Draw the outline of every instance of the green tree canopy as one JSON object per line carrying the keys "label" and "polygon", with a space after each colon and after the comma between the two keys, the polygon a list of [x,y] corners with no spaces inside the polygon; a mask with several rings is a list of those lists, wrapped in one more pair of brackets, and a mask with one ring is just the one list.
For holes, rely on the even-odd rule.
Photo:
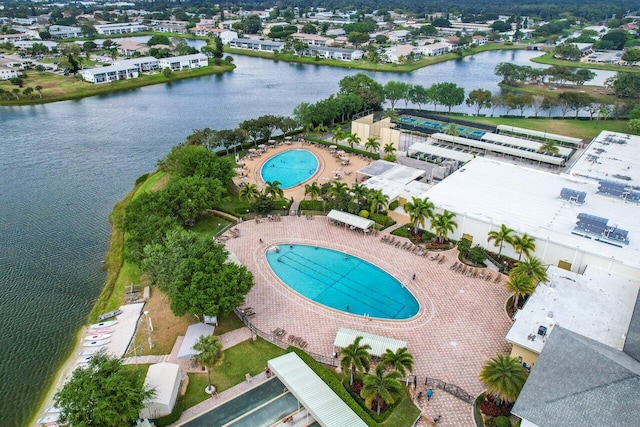
{"label": "green tree canopy", "polygon": [[350,370],[350,384],[352,384],[356,370],[363,372],[368,372],[371,357],[369,351],[371,348],[369,344],[362,345],[361,342],[363,338],[362,336],[357,336],[353,343],[342,349],[340,353],[342,357],[341,362],[341,368],[343,372]]}
{"label": "green tree canopy", "polygon": [[193,349],[199,352],[195,357],[196,362],[202,366],[206,367],[208,376],[208,388],[211,389],[211,369],[220,364],[224,357],[224,354],[222,350],[222,344],[218,336],[212,335],[203,335],[193,347]]}
{"label": "green tree canopy", "polygon": [[366,407],[373,409],[375,404],[376,412],[379,416],[383,401],[388,404],[394,403],[402,394],[402,384],[399,380],[402,375],[396,370],[388,372],[385,371],[385,366],[382,362],[375,366],[374,374],[366,375],[363,380],[363,387],[359,395],[365,400]]}
{"label": "green tree canopy", "polygon": [[477,117],[480,113],[483,108],[487,108],[491,106],[491,99],[492,95],[489,90],[481,89],[475,89],[470,92],[466,100],[466,105],[475,109]]}
{"label": "green tree canopy", "polygon": [[172,44],[168,37],[163,35],[153,35],[147,42],[147,46],[164,45],[171,46]]}
{"label": "green tree canopy", "polygon": [[453,106],[461,105],[465,98],[464,93],[464,88],[458,86],[454,83],[448,82],[435,83],[435,96],[438,101],[438,103],[448,107],[450,113]]}
{"label": "green tree canopy", "polygon": [[65,425],[76,426],[116,427],[132,425],[138,417],[139,411],[145,406],[145,401],[155,394],[154,390],[144,388],[144,376],[141,371],[127,368],[122,365],[121,358],[112,358],[103,353],[99,353],[90,360],[87,368],[78,368],[74,370],[71,377],[54,396],[55,406],[61,409],[60,422]]}
{"label": "green tree canopy", "polygon": [[520,363],[516,359],[504,354],[503,353],[485,363],[479,375],[479,379],[487,386],[487,394],[498,404],[515,402],[519,394],[523,387],[527,377],[524,369]]}
{"label": "green tree canopy", "polygon": [[340,80],[339,84],[340,90],[340,94],[349,94],[354,95],[363,100],[365,109],[366,108],[380,109],[385,98],[384,95],[384,88],[382,85],[363,73],[358,73],[352,76],[347,76]]}

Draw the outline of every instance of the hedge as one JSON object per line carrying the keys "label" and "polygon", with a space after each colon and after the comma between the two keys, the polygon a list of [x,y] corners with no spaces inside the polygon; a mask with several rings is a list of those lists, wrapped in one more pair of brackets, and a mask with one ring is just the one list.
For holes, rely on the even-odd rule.
{"label": "hedge", "polygon": [[371,158],[375,160],[380,160],[380,154],[375,152],[373,153],[368,151],[362,150],[356,148],[352,148],[347,145],[339,145],[332,142],[323,140],[324,139],[315,138],[307,136],[306,139],[309,141],[315,142],[327,146],[336,145],[342,150],[348,153],[360,155]]}
{"label": "hedge", "polygon": [[396,224],[396,223],[393,219],[386,215],[378,214],[374,213],[370,213],[369,215],[369,219],[370,219],[377,223],[386,227],[388,227]]}
{"label": "hedge", "polygon": [[299,206],[299,210],[304,210],[323,211],[323,203],[325,202],[318,200],[301,200]]}

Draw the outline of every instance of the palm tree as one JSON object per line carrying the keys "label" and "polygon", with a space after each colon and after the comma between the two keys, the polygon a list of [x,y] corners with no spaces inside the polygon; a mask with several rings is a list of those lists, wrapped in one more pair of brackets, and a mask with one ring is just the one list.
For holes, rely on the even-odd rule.
{"label": "palm tree", "polygon": [[277,181],[279,180],[276,180],[272,181],[268,181],[264,184],[266,184],[265,189],[264,191],[265,195],[270,196],[273,201],[277,198],[282,198],[284,195],[284,191],[280,188],[281,182]]}
{"label": "palm tree", "polygon": [[23,92],[24,95],[29,97],[29,99],[32,99],[33,95],[32,96],[34,89],[32,87],[28,87],[24,89]]}
{"label": "palm tree", "polygon": [[357,336],[353,343],[344,348],[339,352],[342,357],[341,362],[341,367],[342,371],[350,370],[350,385],[353,384],[354,376],[356,369],[360,372],[368,372],[371,357],[368,351],[372,348],[368,344],[362,345],[360,343],[363,338],[362,336]]}
{"label": "palm tree", "polygon": [[460,134],[458,127],[456,123],[450,123],[443,129],[443,133],[453,136],[459,136]]}
{"label": "palm tree", "polygon": [[536,286],[540,282],[544,283],[548,281],[547,268],[543,265],[541,260],[535,257],[527,257],[525,260],[519,261],[513,269],[511,273],[518,274],[522,274],[527,276],[531,278]]}
{"label": "palm tree", "polygon": [[399,380],[401,376],[398,371],[392,371],[385,373],[385,365],[381,363],[375,367],[375,374],[366,375],[363,380],[363,387],[359,395],[365,400],[366,406],[372,409],[374,400],[376,404],[376,411],[379,416],[382,401],[390,405],[395,402],[402,392],[402,385]]}
{"label": "palm tree", "polygon": [[367,193],[367,201],[369,202],[370,206],[372,212],[378,212],[380,208],[386,209],[388,205],[389,197],[382,192],[379,188],[378,190],[372,190]]}
{"label": "palm tree", "polygon": [[409,216],[410,222],[412,222],[414,227],[413,233],[417,234],[420,225],[425,226],[425,221],[433,216],[433,210],[435,206],[426,196],[423,200],[412,196],[412,201],[409,201],[404,204],[403,208]]}
{"label": "palm tree", "polygon": [[525,233],[521,236],[516,235],[512,239],[511,244],[519,255],[518,261],[519,259],[520,261],[523,254],[529,257],[536,247],[534,238]]}
{"label": "palm tree", "polygon": [[37,85],[36,87],[35,85],[35,90],[39,93],[39,97],[42,98],[42,91],[43,87],[41,85]]}
{"label": "palm tree", "polygon": [[3,90],[5,89],[0,88],[0,100],[2,100],[7,92],[8,91]]}
{"label": "palm tree", "polygon": [[256,201],[260,196],[260,192],[255,184],[243,183],[239,191],[239,198],[244,199],[252,203]]}
{"label": "palm tree", "polygon": [[345,131],[339,126],[338,126],[332,131],[333,135],[331,141],[336,144],[345,138]]}
{"label": "palm tree", "polygon": [[517,310],[520,297],[524,297],[529,295],[534,291],[533,281],[531,277],[527,275],[520,273],[515,273],[512,271],[509,276],[509,280],[505,284],[506,288],[513,293],[514,301],[514,306]]}
{"label": "palm tree", "polygon": [[559,148],[555,141],[549,140],[545,140],[541,145],[537,151],[544,154],[555,155],[559,153]]}
{"label": "palm tree", "polygon": [[389,143],[388,143],[383,146],[383,150],[385,154],[392,154],[396,151],[395,144],[391,142]]}
{"label": "palm tree", "polygon": [[326,126],[325,127],[322,123],[320,124],[319,124],[315,127],[314,132],[317,134],[323,134],[327,132],[328,130]]}
{"label": "palm tree", "polygon": [[304,192],[305,198],[308,194],[310,196],[310,200],[315,200],[319,197],[321,190],[317,182],[313,182],[310,184],[305,185],[305,194]]}
{"label": "palm tree", "polygon": [[343,182],[336,181],[332,181],[330,186],[328,190],[328,194],[334,199],[338,198],[341,194],[346,194],[349,185]]}
{"label": "palm tree", "polygon": [[210,372],[212,368],[220,363],[224,356],[222,349],[222,345],[218,337],[213,335],[208,335],[204,336],[201,336],[198,342],[193,347],[193,349],[201,353],[195,355],[195,360],[202,366],[206,367],[208,375],[208,385],[207,390],[212,390]]}
{"label": "palm tree", "polygon": [[372,151],[370,152],[378,151],[380,144],[379,139],[376,137],[369,137],[365,143],[365,147],[366,149]]}
{"label": "palm tree", "polygon": [[458,225],[458,224],[455,220],[456,215],[454,213],[447,210],[445,210],[440,214],[435,214],[431,220],[431,227],[435,232],[439,243],[443,243],[448,238],[448,234],[454,232]]}
{"label": "palm tree", "polygon": [[500,354],[496,357],[486,362],[479,375],[479,379],[487,386],[487,395],[491,397],[497,404],[505,404],[515,402],[526,380],[526,372],[518,360],[507,355]]}
{"label": "palm tree", "polygon": [[514,230],[509,228],[504,224],[502,224],[500,230],[493,230],[488,233],[488,242],[494,241],[494,246],[499,246],[498,257],[501,257],[501,252],[503,248],[503,245],[505,242],[511,244],[512,240],[512,235],[514,232]]}
{"label": "palm tree", "polygon": [[352,149],[355,146],[353,145],[358,145],[361,141],[361,139],[357,134],[353,133],[349,133],[347,136],[347,142]]}
{"label": "palm tree", "polygon": [[15,88],[10,91],[13,93],[17,100],[19,100],[20,99],[19,94],[20,93],[20,89],[16,88]]}
{"label": "palm tree", "polygon": [[412,372],[413,368],[413,356],[408,352],[406,347],[397,349],[395,353],[391,350],[387,349],[385,353],[381,355],[382,362],[385,366],[390,367],[394,369],[399,372],[402,377],[406,376],[408,372]]}
{"label": "palm tree", "polygon": [[383,112],[383,117],[386,118],[390,118],[392,122],[393,121],[397,121],[399,117],[398,113],[396,110],[392,109],[388,109]]}
{"label": "palm tree", "polygon": [[369,190],[367,187],[362,184],[358,183],[354,183],[351,188],[350,191],[352,197],[351,201],[359,205],[364,201],[366,201],[366,197]]}

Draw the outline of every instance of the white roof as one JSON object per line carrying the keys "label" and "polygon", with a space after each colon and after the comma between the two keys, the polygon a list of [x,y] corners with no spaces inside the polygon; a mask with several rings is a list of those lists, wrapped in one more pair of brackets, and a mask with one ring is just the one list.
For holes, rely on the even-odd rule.
{"label": "white roof", "polygon": [[440,147],[426,143],[421,142],[412,144],[407,151],[414,152],[418,152],[428,154],[439,157],[449,159],[460,161],[465,163],[473,159],[475,157],[473,155],[459,151],[449,148]]}
{"label": "white roof", "polygon": [[499,153],[546,163],[557,165],[561,165],[566,160],[560,157],[556,157],[534,151],[530,151],[496,144],[489,142],[475,140],[467,138],[439,133],[435,133],[430,136],[437,140],[450,142],[450,143],[479,149],[481,150]]}
{"label": "white roof", "polygon": [[345,223],[345,224],[353,226],[363,230],[371,227],[375,222],[371,220],[355,215],[337,210],[331,210],[327,216],[328,218]]}
{"label": "white roof", "polygon": [[172,62],[176,62],[192,60],[198,59],[199,60],[206,60],[207,58],[208,57],[204,54],[200,53],[197,53],[193,54],[179,56],[169,57],[159,59],[160,62],[165,62],[167,63]]}
{"label": "white roof", "polygon": [[617,176],[631,179],[619,178],[617,180],[633,186],[640,186],[640,136],[607,131],[603,131],[590,143],[581,156],[570,169],[568,174],[596,179],[604,179],[615,180]]}
{"label": "white roof", "polygon": [[[502,134],[496,134],[487,132],[480,138],[485,141],[518,147],[529,150],[538,151],[542,145],[541,142],[519,138]],[[572,149],[564,147],[558,147],[559,154],[568,158],[572,153]]]}
{"label": "white roof", "polygon": [[268,366],[288,389],[308,411],[319,424],[324,427],[366,427],[366,423],[295,353],[292,352],[268,361]]}
{"label": "white roof", "polygon": [[405,184],[425,176],[426,171],[382,160],[378,160],[359,170],[357,173],[373,177],[375,176]]}
{"label": "white roof", "polygon": [[155,394],[151,401],[158,404],[167,406],[172,409],[176,396],[173,394],[176,389],[176,384],[179,384],[181,376],[179,365],[165,362],[154,364],[149,366],[144,383],[146,387],[155,388]]}
{"label": "white roof", "polygon": [[506,335],[506,340],[540,354],[547,339],[538,334],[538,328],[542,326],[547,327],[547,338],[555,324],[606,345],[622,350],[640,286],[640,281],[614,275],[596,267],[588,266],[583,275],[564,270],[551,265],[547,271],[549,279],[548,283],[538,285],[523,308],[517,312],[514,323]]}
{"label": "white roof", "polygon": [[199,340],[201,336],[212,335],[215,329],[213,326],[203,323],[196,323],[188,327],[185,336],[178,352],[177,359],[182,360],[186,360],[193,359],[200,352],[198,352],[192,348]]}
{"label": "white roof", "polygon": [[498,125],[497,129],[501,131],[503,130],[509,132],[517,134],[528,135],[541,138],[574,144],[579,144],[583,141],[579,138],[570,137],[551,133],[538,131],[512,126],[502,125]]}
{"label": "white roof", "polygon": [[408,200],[412,197],[416,197],[421,199],[425,197],[427,191],[432,185],[416,181],[412,181],[406,184],[404,184],[379,177],[373,177],[362,183],[367,188],[375,190],[381,190],[388,197],[390,202],[396,200],[401,197]]}
{"label": "white roof", "polygon": [[352,344],[359,335],[363,337],[360,343],[363,345],[367,344],[371,346],[369,352],[370,354],[378,357],[385,353],[388,348],[395,353],[398,349],[407,347],[407,343],[403,341],[363,332],[342,327],[338,331],[334,343],[334,347],[344,348]]}
{"label": "white roof", "polygon": [[[520,234],[526,232],[540,242],[547,240],[572,248],[580,248],[581,252],[594,254],[602,258],[613,258],[622,263],[636,267],[640,266],[640,223],[638,219],[640,206],[597,194],[598,183],[565,175],[560,175],[482,157],[477,157],[430,189],[426,194],[438,209],[446,209],[459,215],[499,227],[502,222]],[[572,234],[579,213],[585,213],[609,219],[610,224],[629,231],[629,245],[615,246]],[[564,187],[588,193],[584,205],[573,204],[558,197]],[[461,225],[464,221],[460,216],[458,221]]]}

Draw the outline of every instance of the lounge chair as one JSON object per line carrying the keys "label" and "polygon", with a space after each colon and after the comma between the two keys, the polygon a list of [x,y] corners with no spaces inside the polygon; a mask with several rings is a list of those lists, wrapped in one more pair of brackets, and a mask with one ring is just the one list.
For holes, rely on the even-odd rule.
{"label": "lounge chair", "polygon": [[424,258],[428,257],[429,253],[428,249],[427,251],[426,249],[422,255],[422,257],[426,257]]}
{"label": "lounge chair", "polygon": [[498,273],[494,281],[494,283],[500,283],[502,279],[502,275]]}
{"label": "lounge chair", "polygon": [[446,258],[444,255],[443,255],[438,262],[439,264],[443,264],[445,262]]}
{"label": "lounge chair", "polygon": [[456,262],[450,266],[450,269],[453,270],[457,269],[459,265],[459,262]]}
{"label": "lounge chair", "polygon": [[489,273],[485,276],[485,281],[490,281],[492,279],[492,275],[493,274]]}
{"label": "lounge chair", "polygon": [[294,339],[296,338],[295,335],[290,334],[288,338],[288,342],[291,343],[293,340]]}
{"label": "lounge chair", "polygon": [[468,266],[464,265],[463,264],[462,269],[460,272],[464,275],[465,275],[467,271],[467,267]]}
{"label": "lounge chair", "polygon": [[395,236],[391,236],[390,240],[388,242],[389,244],[393,244],[395,240]]}

